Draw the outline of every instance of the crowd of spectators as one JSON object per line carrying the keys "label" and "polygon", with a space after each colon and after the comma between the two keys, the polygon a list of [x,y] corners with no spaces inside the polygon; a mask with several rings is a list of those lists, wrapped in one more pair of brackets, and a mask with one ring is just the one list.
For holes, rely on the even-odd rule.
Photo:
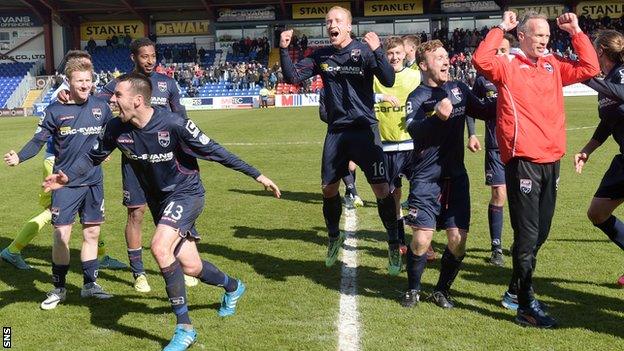
{"label": "crowd of spectators", "polygon": [[[265,87],[271,90],[275,89],[279,83],[283,83],[283,76],[278,63],[269,68],[259,62],[267,62],[271,46],[266,37],[253,39],[248,37],[233,41],[231,50],[234,57],[244,56],[254,58],[251,62],[216,62],[208,67],[201,65],[206,52],[204,48],[197,50],[195,46],[183,47],[166,47],[159,58],[160,63],[156,70],[177,80],[181,86],[187,87],[190,96],[197,92],[197,88],[208,83],[227,82],[235,89],[252,89],[256,87]],[[488,27],[471,29],[457,28],[450,32],[445,28],[438,29],[429,35],[424,32],[419,34],[421,41],[439,39],[445,44],[450,56],[450,74],[453,79],[460,80],[472,85],[476,77],[476,70],[471,62],[472,54],[489,29]],[[591,34],[602,29],[612,29],[624,31],[624,18],[612,19],[607,16],[597,20],[579,15],[579,23],[584,32]],[[550,49],[556,54],[575,59],[568,34],[559,29],[554,20],[550,20],[551,32]],[[308,38],[304,34],[293,37],[291,46],[303,57],[308,51]],[[120,38],[113,36],[106,40],[106,45],[111,48],[128,46],[132,39],[128,36]],[[99,85],[103,85],[118,75],[118,71],[99,73]],[[309,80],[300,85],[302,92],[311,92]],[[94,51],[97,43],[91,39],[87,45],[87,50]]]}

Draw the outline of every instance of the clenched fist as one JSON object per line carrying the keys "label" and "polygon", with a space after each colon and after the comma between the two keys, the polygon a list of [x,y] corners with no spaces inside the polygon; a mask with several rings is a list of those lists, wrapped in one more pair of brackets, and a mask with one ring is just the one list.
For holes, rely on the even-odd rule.
{"label": "clenched fist", "polygon": [[369,32],[364,36],[363,40],[370,48],[373,51],[380,47],[381,43],[379,38],[377,34],[374,32]]}
{"label": "clenched fist", "polygon": [[293,30],[292,29],[290,30],[285,30],[281,32],[280,37],[280,48],[288,48],[288,47],[290,44],[293,34]]}
{"label": "clenched fist", "polygon": [[447,98],[444,98],[444,99],[437,103],[434,108],[436,114],[440,120],[445,121],[451,116],[453,110],[453,106],[451,100]]}

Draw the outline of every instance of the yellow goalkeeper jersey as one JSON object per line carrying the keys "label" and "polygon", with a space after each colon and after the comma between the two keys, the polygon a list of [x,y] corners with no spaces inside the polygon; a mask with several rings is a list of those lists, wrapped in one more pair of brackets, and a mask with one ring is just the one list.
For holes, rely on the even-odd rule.
{"label": "yellow goalkeeper jersey", "polygon": [[394,86],[389,88],[382,85],[375,76],[373,88],[376,95],[376,101],[380,101],[381,95],[391,95],[397,98],[401,103],[401,107],[394,107],[388,102],[383,101],[375,104],[375,109],[376,117],[379,121],[379,128],[382,141],[384,145],[384,151],[401,151],[413,149],[413,144],[410,136],[406,128],[406,102],[408,95],[421,83],[421,76],[420,71],[405,68],[395,74],[395,82]]}

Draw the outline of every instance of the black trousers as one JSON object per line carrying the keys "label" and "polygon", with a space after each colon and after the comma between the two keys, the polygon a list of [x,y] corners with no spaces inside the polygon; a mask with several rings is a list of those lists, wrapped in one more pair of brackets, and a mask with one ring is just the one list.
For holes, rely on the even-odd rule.
{"label": "black trousers", "polygon": [[559,161],[551,163],[539,164],[514,157],[505,167],[506,182],[511,223],[514,233],[514,241],[512,246],[513,272],[511,286],[516,286],[519,304],[520,308],[527,308],[533,299],[532,275],[535,268],[537,253],[549,234],[555,207],[560,167]]}

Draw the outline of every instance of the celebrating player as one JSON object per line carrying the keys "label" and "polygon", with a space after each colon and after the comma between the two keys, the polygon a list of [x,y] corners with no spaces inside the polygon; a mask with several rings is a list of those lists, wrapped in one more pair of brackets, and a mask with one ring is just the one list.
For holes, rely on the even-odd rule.
{"label": "celebrating player", "polygon": [[479,100],[463,82],[450,81],[448,53],[438,39],[422,43],[417,50],[417,61],[423,76],[422,84],[410,94],[407,100],[407,128],[414,141],[410,178],[409,213],[404,218],[405,223],[413,228],[413,236],[406,255],[406,267],[408,278],[408,289],[403,296],[401,303],[404,307],[413,307],[420,299],[421,278],[426,264],[426,253],[436,229],[446,229],[448,244],[442,256],[439,279],[434,291],[430,297],[435,304],[443,308],[452,308],[454,304],[450,296],[450,288],[459,271],[465,252],[466,239],[469,231],[470,211],[469,182],[464,163],[463,135],[466,115],[475,117],[488,116],[488,106]]}
{"label": "celebrating player", "polygon": [[[123,205],[127,207],[127,223],[125,229],[125,234],[130,265],[134,280],[134,289],[140,292],[150,292],[151,288],[148,282],[142,259],[142,240],[141,229],[146,207],[146,199],[132,168],[129,164],[126,156],[122,155],[121,163],[123,188]],[[145,75],[150,79],[153,88],[151,100],[152,105],[165,107],[171,111],[178,113],[186,117],[185,107],[180,104],[180,89],[175,80],[167,76],[154,71],[157,62],[155,45],[149,38],[140,38],[133,41],[130,46],[131,58],[135,65],[134,71]],[[113,96],[118,79],[114,79],[107,84],[97,96],[108,99]],[[194,277],[184,276],[187,286],[197,285],[198,281]],[[60,95],[59,99],[63,101],[67,99]]]}
{"label": "celebrating player", "polygon": [[108,124],[104,134],[99,141],[99,147],[78,160],[77,164],[47,178],[46,189],[55,189],[82,176],[84,170],[98,164],[116,148],[126,155],[130,166],[134,169],[157,228],[152,239],[151,250],[160,268],[166,284],[166,291],[177,319],[177,324],[173,338],[165,350],[185,350],[196,340],[197,334],[189,318],[183,273],[196,277],[207,284],[224,287],[225,291],[218,314],[223,317],[234,314],[238,301],[245,291],[245,285],[239,280],[231,278],[209,262],[201,259],[197,251],[196,242],[199,238],[194,228],[196,220],[203,209],[205,192],[199,174],[199,169],[196,158],[183,150],[189,147],[199,158],[215,161],[252,177],[279,197],[281,192],[272,181],[206,136],[193,122],[163,108],[150,106],[152,88],[150,79],[139,73],[133,73],[120,77],[111,101],[119,107],[120,115]]}
{"label": "celebrating player", "polygon": [[[94,297],[100,299],[106,299],[112,297],[96,283],[98,267],[97,253],[100,224],[104,222],[104,202],[103,179],[101,167],[92,165],[84,168],[80,176],[72,178],[65,187],[53,193],[50,211],[52,215],[52,223],[55,227],[52,254],[52,278],[55,288],[47,294],[46,300],[41,303],[41,308],[45,310],[53,309],[66,298],[66,277],[69,267],[70,258],[69,241],[75,216],[79,212],[83,229],[83,240],[81,252],[84,285],[81,292],[81,297]],[[53,139],[56,161],[54,167],[55,172],[70,168],[97,145],[97,139],[104,125],[114,117],[106,101],[91,96],[93,68],[89,61],[81,60],[71,60],[66,64],[65,73],[69,81],[70,99],[68,104],[52,103],[46,110],[46,115],[38,127],[32,140],[24,146],[18,154],[11,152],[4,160],[10,165],[16,165],[36,155],[51,135]]]}
{"label": "celebrating player", "polygon": [[[597,52],[601,70],[605,75],[605,80],[592,79],[586,84],[598,91],[598,107],[600,122],[591,139],[583,149],[575,155],[574,160],[576,171],[580,173],[593,151],[605,142],[611,134],[620,148],[620,153],[614,157],[609,168],[605,174],[591,202],[587,214],[591,222],[602,231],[619,247],[624,250],[624,224],[618,218],[613,215],[613,211],[624,202],[624,142],[624,82],[624,35],[614,30],[606,30],[599,33],[594,43]],[[624,274],[617,281],[618,286],[624,287]]]}
{"label": "celebrating player", "polygon": [[342,208],[338,190],[340,179],[348,173],[348,163],[351,159],[362,169],[377,199],[378,212],[388,235],[388,273],[395,275],[401,271],[401,261],[397,229],[396,210],[386,177],[386,168],[378,130],[377,121],[374,114],[373,75],[377,77],[382,84],[388,87],[394,85],[394,73],[385,56],[377,35],[371,31],[364,36],[365,44],[350,37],[352,19],[350,11],[336,5],[328,11],[325,20],[331,45],[317,50],[294,66],[287,51],[294,31],[288,30],[281,33],[280,44],[280,60],[285,79],[288,83],[298,83],[319,73],[323,79],[328,122],[328,129],[323,149],[322,169],[323,212],[329,236],[327,255],[325,262],[326,266],[333,266],[346,235],[338,229]]}
{"label": "celebrating player", "polygon": [[402,187],[401,176],[409,177],[409,162],[413,148],[413,142],[407,130],[406,124],[405,105],[408,96],[420,83],[420,72],[404,67],[405,54],[404,41],[399,37],[390,37],[385,42],[386,57],[395,71],[395,84],[391,87],[386,87],[375,77],[373,87],[376,102],[375,113],[378,120],[381,139],[386,160],[386,172],[391,192],[394,198],[397,217],[398,236],[401,242],[401,249],[402,253],[406,252],[404,224],[401,214],[401,205]]}
{"label": "celebrating player", "polygon": [[[489,260],[490,263],[497,266],[504,266],[502,246],[503,211],[503,207],[506,200],[506,192],[504,166],[501,160],[495,133],[496,123],[496,118],[495,114],[486,119],[485,124],[486,128],[485,141],[486,154],[485,157],[485,184],[491,187],[491,197],[488,208],[488,220],[491,243],[491,256]],[[496,103],[498,92],[496,86],[482,75],[478,75],[472,90],[475,95],[480,98],[492,103]],[[468,149],[474,153],[481,149],[481,145],[475,133],[474,120],[471,116],[467,118],[469,136]],[[510,52],[510,48],[516,40],[512,35],[507,33],[502,40],[497,52],[498,55],[506,55]]]}
{"label": "celebrating player", "polygon": [[[509,204],[511,224],[514,232],[514,240],[512,245],[513,271],[509,288],[504,294],[503,303],[507,307],[517,310],[516,322],[522,325],[544,328],[550,328],[556,325],[555,319],[546,314],[533,292],[532,276],[535,268],[537,253],[548,237],[554,213],[559,176],[559,161],[565,153],[565,117],[562,87],[589,79],[599,73],[598,59],[589,39],[580,29],[576,15],[572,13],[566,13],[557,18],[557,26],[570,34],[572,45],[580,60],[572,61],[550,54],[547,49],[550,33],[549,25],[545,16],[529,11],[519,24],[514,12],[506,11],[499,27],[490,30],[475,52],[473,60],[474,67],[502,92],[497,98],[497,126],[496,135],[502,160],[505,164],[505,176]],[[497,50],[505,32],[517,27],[520,50],[512,56],[496,56]]]}
{"label": "celebrating player", "polygon": [[[14,266],[19,269],[29,269],[31,268],[23,259],[20,252],[30,243],[46,224],[50,222],[52,216],[49,209],[51,204],[51,194],[40,191],[39,198],[39,205],[45,209],[27,221],[10,245],[0,252],[0,257]],[[99,269],[122,269],[128,267],[125,264],[106,254],[106,246],[101,234],[100,235],[97,254],[99,263]],[[53,138],[49,136],[46,146],[43,163],[43,176],[44,178],[52,173],[55,159]],[[66,64],[73,60],[83,60],[90,64],[91,62],[91,57],[87,52],[78,50],[69,50],[64,58]],[[52,96],[52,101],[54,101],[58,92],[69,89],[68,83],[66,80]],[[5,160],[9,159],[13,157],[14,151],[12,151],[5,156]],[[68,91],[65,95],[66,101],[70,98]]]}

